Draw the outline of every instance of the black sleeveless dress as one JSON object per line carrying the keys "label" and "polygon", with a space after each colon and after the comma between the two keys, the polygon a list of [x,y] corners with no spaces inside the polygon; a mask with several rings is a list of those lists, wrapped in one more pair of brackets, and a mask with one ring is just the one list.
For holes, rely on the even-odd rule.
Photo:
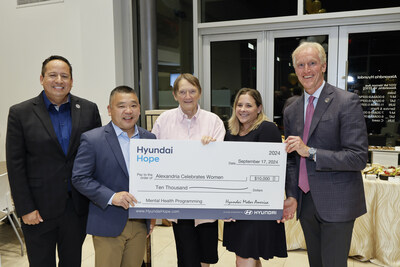
{"label": "black sleeveless dress", "polygon": [[[266,260],[273,258],[274,256],[281,257],[287,257],[285,230],[283,222],[279,224],[275,221],[238,220],[235,222],[224,222],[223,245],[228,250],[243,258],[253,258],[257,260],[261,257]],[[228,132],[225,137],[225,141],[238,141],[261,142],[282,142],[281,135],[276,125],[271,122],[263,121],[258,128],[250,132],[246,136],[232,135]]]}

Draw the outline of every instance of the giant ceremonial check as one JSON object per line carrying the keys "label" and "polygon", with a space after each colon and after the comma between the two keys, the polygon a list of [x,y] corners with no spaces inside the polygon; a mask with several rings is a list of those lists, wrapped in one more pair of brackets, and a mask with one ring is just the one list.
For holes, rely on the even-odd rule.
{"label": "giant ceremonial check", "polygon": [[199,141],[134,139],[131,143],[130,152],[130,191],[139,202],[129,209],[129,218],[207,219],[220,219],[275,220],[282,218],[286,167],[286,152],[282,143],[224,142],[212,142],[205,146]]}

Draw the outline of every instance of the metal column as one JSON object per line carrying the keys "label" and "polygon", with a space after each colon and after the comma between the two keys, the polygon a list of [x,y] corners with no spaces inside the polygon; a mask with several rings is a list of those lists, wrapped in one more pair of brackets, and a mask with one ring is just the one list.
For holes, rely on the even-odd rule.
{"label": "metal column", "polygon": [[158,109],[158,75],[157,66],[158,62],[157,49],[156,20],[156,0],[139,0],[140,28],[140,49],[141,65],[140,86],[142,125],[144,125],[145,110],[154,109]]}

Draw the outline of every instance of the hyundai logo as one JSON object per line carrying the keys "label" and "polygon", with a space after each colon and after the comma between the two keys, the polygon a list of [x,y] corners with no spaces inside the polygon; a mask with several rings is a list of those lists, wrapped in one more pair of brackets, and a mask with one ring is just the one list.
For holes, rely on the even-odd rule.
{"label": "hyundai logo", "polygon": [[253,211],[251,210],[245,210],[244,214],[247,215],[252,215],[253,213]]}

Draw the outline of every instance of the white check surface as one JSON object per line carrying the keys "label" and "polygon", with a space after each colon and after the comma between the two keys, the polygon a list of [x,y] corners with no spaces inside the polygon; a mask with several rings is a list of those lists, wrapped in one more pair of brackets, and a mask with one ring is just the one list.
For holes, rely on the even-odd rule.
{"label": "white check surface", "polygon": [[130,191],[138,201],[137,205],[130,209],[130,218],[211,219],[228,219],[273,220],[280,219],[282,215],[286,167],[286,152],[282,143],[238,142],[213,142],[204,146],[200,141],[135,139],[131,141],[130,154]]}

